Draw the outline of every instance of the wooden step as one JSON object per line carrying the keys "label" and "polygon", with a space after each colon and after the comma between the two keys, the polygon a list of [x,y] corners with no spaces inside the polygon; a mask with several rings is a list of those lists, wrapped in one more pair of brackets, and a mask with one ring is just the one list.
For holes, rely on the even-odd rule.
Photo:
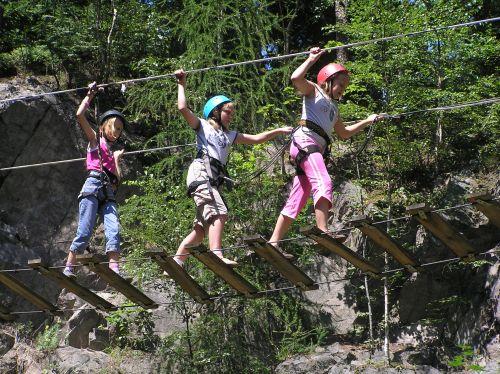
{"label": "wooden step", "polygon": [[212,302],[208,293],[186,272],[182,266],[178,265],[174,259],[161,250],[151,250],[146,252],[147,256],[151,257],[160,267],[162,270],[166,271],[173,280],[186,292],[195,300],[200,303],[206,304]]}
{"label": "wooden step", "polygon": [[91,291],[77,283],[74,279],[63,274],[62,272],[43,264],[41,259],[28,260],[28,265],[39,272],[39,273],[55,282],[62,288],[66,289],[100,310],[107,311],[112,311],[118,308]]}
{"label": "wooden step", "polygon": [[493,196],[488,193],[483,192],[479,193],[473,194],[467,196],[467,200],[470,202],[489,219],[489,222],[499,228],[500,228],[500,205],[497,201],[493,200]]}
{"label": "wooden step", "polygon": [[12,276],[7,273],[0,273],[0,282],[10,289],[30,302],[41,309],[50,313],[54,315],[62,315],[62,312],[55,306],[43,297],[21,282]]}
{"label": "wooden step", "polygon": [[300,232],[314,240],[314,241],[325,250],[319,253],[324,255],[326,250],[330,255],[333,254],[340,256],[365,273],[375,278],[379,278],[380,270],[361,256],[337,240],[330,234],[324,232],[314,226],[302,228],[301,227]]}
{"label": "wooden step", "polygon": [[99,254],[85,254],[83,255],[78,255],[77,260],[84,265],[88,266],[91,270],[97,274],[116,290],[124,295],[130,300],[146,309],[153,309],[158,307],[158,304],[145,295],[138,289],[132,285],[126,280],[109,268],[107,257]]}
{"label": "wooden step", "polygon": [[279,271],[282,276],[304,291],[313,290],[320,288],[314,281],[301,270],[284,257],[284,255],[277,250],[274,246],[270,244],[260,235],[256,235],[244,239],[245,243],[249,244],[259,256],[266,260],[275,268]]}
{"label": "wooden step", "polygon": [[364,215],[353,217],[350,221],[350,223],[357,228],[380,247],[391,255],[410,272],[413,273],[418,272],[417,267],[421,265],[402,247],[386,232],[371,224],[372,222],[370,218]]}
{"label": "wooden step", "polygon": [[427,206],[424,202],[420,204],[416,204],[406,208],[406,211],[435,236],[439,239],[452,251],[459,257],[465,259],[472,260],[476,251],[463,235],[459,232],[437,213],[432,211],[431,207]]}
{"label": "wooden step", "polygon": [[202,245],[198,246],[189,246],[187,247],[194,257],[195,257],[209,268],[213,272],[232,287],[233,289],[249,298],[255,298],[263,295],[258,294],[258,290],[250,283],[240,275],[234,271],[231,267],[223,262],[219,257]]}
{"label": "wooden step", "polygon": [[19,317],[16,315],[10,314],[9,310],[8,310],[4,307],[1,304],[0,307],[0,319],[8,322],[16,320]]}

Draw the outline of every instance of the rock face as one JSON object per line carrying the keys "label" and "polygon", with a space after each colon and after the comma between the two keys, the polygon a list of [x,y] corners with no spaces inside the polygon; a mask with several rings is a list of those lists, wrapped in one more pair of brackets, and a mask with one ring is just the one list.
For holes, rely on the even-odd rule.
{"label": "rock face", "polygon": [[6,353],[13,347],[15,342],[15,338],[11,335],[6,333],[0,332],[0,356],[2,356]]}
{"label": "rock face", "polygon": [[76,312],[68,321],[68,325],[69,331],[65,338],[65,340],[69,346],[76,348],[87,348],[89,345],[89,333],[100,324],[105,323],[105,321],[94,309],[83,309]]}
{"label": "rock face", "polygon": [[407,374],[414,373],[439,374],[441,371],[429,365],[413,365],[407,361],[399,363],[398,368],[387,367],[384,363],[383,352],[379,351],[371,352],[365,349],[359,349],[358,347],[342,345],[337,343],[325,348],[318,348],[315,353],[308,355],[302,355],[296,356],[283,362],[276,367],[275,374],[305,374],[314,373],[318,374],[357,373],[403,373]]}
{"label": "rock face", "polygon": [[72,347],[65,347],[57,349],[54,355],[54,362],[56,362],[59,370],[65,373],[69,372],[74,373],[91,373],[98,372],[103,369],[110,366],[111,359],[107,354],[100,352],[96,352],[83,349],[76,349]]}
{"label": "rock face", "polygon": [[[55,264],[64,258],[68,243],[59,241],[69,240],[71,234],[74,230],[77,204],[75,199],[85,174],[84,166],[81,161],[76,163],[0,172],[0,267],[26,267],[29,259],[40,258],[45,262]],[[4,134],[4,140],[0,145],[1,167],[7,167],[82,157],[85,145],[74,116],[75,104],[67,98],[59,96],[26,102],[3,103],[0,109],[0,126]],[[15,276],[51,301],[55,301],[59,290],[34,272],[23,272]],[[21,310],[34,309],[31,304],[1,287],[0,292],[7,295],[5,306]],[[15,95],[31,94],[39,88],[35,79],[28,82],[14,82],[16,87],[25,87]],[[0,84],[0,97],[6,97],[12,90],[13,85]],[[34,321],[38,319],[41,315],[34,315]]]}
{"label": "rock face", "polygon": [[121,373],[125,374],[146,373],[156,373],[157,362],[150,355],[138,353],[130,357],[126,355],[117,357],[113,357],[102,352],[94,351],[83,349],[77,349],[70,347],[58,348],[48,361],[52,363],[56,368],[56,373],[63,373],[86,374],[103,372],[110,373]]}

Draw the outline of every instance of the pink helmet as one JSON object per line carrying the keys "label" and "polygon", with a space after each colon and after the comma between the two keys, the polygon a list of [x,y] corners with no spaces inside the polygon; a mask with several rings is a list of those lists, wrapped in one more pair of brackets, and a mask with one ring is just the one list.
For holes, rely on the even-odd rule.
{"label": "pink helmet", "polygon": [[320,86],[321,85],[325,82],[331,77],[335,74],[342,72],[349,74],[349,72],[343,65],[336,63],[330,63],[326,65],[319,71],[317,78],[317,82]]}

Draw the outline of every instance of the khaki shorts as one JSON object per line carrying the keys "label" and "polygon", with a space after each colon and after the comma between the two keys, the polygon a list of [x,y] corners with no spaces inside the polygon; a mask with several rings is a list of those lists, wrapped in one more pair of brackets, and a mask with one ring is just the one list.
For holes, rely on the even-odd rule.
{"label": "khaki shorts", "polygon": [[199,185],[193,195],[196,206],[196,218],[194,219],[193,226],[199,225],[204,228],[212,223],[214,219],[220,216],[227,216],[228,212],[228,209],[217,188],[212,187],[211,192],[210,191],[207,184]]}

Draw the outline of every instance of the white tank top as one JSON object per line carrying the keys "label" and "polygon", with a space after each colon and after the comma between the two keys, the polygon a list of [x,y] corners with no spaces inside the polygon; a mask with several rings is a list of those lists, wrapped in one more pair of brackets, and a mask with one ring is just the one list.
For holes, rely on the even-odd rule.
{"label": "white tank top", "polygon": [[[320,87],[315,84],[314,83],[315,89],[314,95],[306,96],[303,97],[302,113],[301,119],[310,121],[321,127],[329,137],[331,136],[334,124],[336,123],[339,117],[338,105],[337,102],[331,99],[324,94]],[[322,137],[306,127],[302,126],[293,134],[299,136],[305,135],[314,139],[321,147],[325,147],[326,143]]]}

